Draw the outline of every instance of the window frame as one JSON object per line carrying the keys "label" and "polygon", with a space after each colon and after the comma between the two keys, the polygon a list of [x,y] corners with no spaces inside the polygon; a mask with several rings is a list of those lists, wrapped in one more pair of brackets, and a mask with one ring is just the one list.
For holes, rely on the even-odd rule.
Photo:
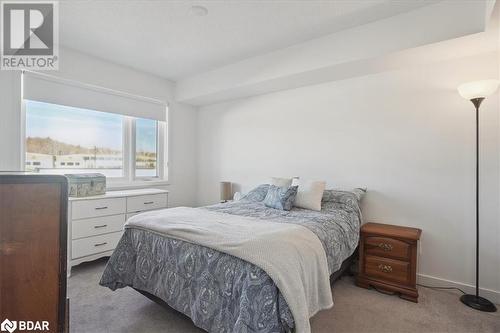
{"label": "window frame", "polygon": [[129,150],[130,159],[129,163],[131,182],[152,182],[164,180],[169,180],[164,176],[167,174],[165,168],[166,165],[165,160],[165,150],[167,146],[165,138],[166,136],[165,132],[166,130],[166,122],[158,121],[156,119],[156,176],[136,176],[136,153],[137,131],[136,122],[137,118],[129,117],[130,135],[130,143]]}
{"label": "window frame", "polygon": [[[170,117],[168,102],[165,106],[167,114],[166,121],[156,121],[157,127],[157,159],[156,164],[157,172],[157,176],[153,177],[136,177],[135,173],[136,171],[136,140],[135,123],[137,118],[123,115],[122,130],[123,172],[122,177],[106,177],[107,187],[111,189],[123,189],[137,187],[144,187],[156,185],[169,185],[168,158],[169,144],[170,140],[168,138],[169,133],[168,128]],[[21,162],[22,170],[26,171],[26,101],[21,93],[21,127],[20,131],[21,137]],[[71,169],[68,169],[68,173],[71,173]],[[99,110],[89,110],[93,112]],[[91,168],[88,173],[92,172]]]}

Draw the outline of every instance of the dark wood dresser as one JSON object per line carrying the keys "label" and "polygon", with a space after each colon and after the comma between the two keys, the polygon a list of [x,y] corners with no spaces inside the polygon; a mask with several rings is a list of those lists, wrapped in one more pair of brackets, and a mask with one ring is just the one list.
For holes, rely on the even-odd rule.
{"label": "dark wood dresser", "polygon": [[357,279],[357,285],[361,287],[368,288],[372,287],[386,291],[397,293],[400,297],[414,302],[418,302],[418,291],[416,287],[417,253],[418,240],[420,239],[421,229],[377,223],[367,223],[361,227],[359,273]]}
{"label": "dark wood dresser", "polygon": [[66,332],[66,264],[67,242],[67,182],[64,176],[13,174],[0,173],[0,318],[12,321],[48,321],[50,332]]}

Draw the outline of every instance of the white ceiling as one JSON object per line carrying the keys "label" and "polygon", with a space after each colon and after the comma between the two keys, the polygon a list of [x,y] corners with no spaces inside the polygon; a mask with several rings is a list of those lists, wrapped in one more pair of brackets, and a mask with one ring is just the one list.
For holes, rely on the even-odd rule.
{"label": "white ceiling", "polygon": [[[289,46],[345,29],[416,9],[440,1],[432,0],[310,0],[286,0],[281,1],[261,0],[190,1],[114,0],[68,0],[60,2],[60,39],[62,45],[95,56],[174,80],[204,72],[251,57]],[[195,16],[190,12],[191,5],[202,5],[210,11],[207,16]]]}

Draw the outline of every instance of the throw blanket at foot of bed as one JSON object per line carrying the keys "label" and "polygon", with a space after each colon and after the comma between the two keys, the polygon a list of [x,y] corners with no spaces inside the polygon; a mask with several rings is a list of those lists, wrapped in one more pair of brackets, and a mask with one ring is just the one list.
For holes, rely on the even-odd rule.
{"label": "throw blanket at foot of bed", "polygon": [[287,224],[258,219],[208,211],[203,209],[179,207],[171,209],[150,212],[134,216],[127,223],[125,227],[147,230],[172,238],[200,245],[235,256],[256,265],[266,272],[276,285],[286,301],[292,313],[295,323],[295,329],[296,333],[310,332],[309,318],[319,311],[333,306],[330,287],[328,266],[325,252],[321,243],[315,234],[303,226],[292,224]]}

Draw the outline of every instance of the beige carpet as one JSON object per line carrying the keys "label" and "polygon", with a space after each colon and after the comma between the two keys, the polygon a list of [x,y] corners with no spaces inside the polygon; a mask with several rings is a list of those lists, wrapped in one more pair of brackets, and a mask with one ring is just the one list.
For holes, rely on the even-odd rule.
{"label": "beige carpet", "polygon": [[[312,319],[312,329],[313,333],[343,332],[500,332],[500,313],[481,313],[465,306],[458,300],[459,294],[448,291],[438,291],[420,288],[420,302],[416,304],[395,297],[356,287],[351,278],[344,278],[335,284],[333,295],[335,306],[331,309],[320,313]],[[74,268],[69,282],[70,312],[70,332],[100,333],[109,332],[204,332],[194,326],[188,318],[171,309],[167,309],[158,305],[130,288],[121,289],[113,292],[98,285],[100,275],[104,268],[105,260],[83,264]]]}

